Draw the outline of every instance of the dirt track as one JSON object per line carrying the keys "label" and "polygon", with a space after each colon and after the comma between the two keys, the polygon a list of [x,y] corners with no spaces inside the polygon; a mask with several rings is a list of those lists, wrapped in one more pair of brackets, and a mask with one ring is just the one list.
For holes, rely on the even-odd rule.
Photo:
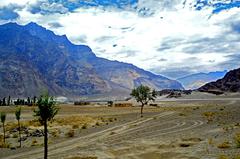
{"label": "dirt track", "polygon": [[[123,115],[119,114],[121,120],[103,129],[92,131],[90,130],[86,135],[70,139],[54,144],[49,144],[49,158],[55,159],[64,158],[71,156],[96,156],[101,159],[114,158],[128,158],[139,159],[144,158],[148,159],[169,158],[184,158],[188,159],[201,158],[216,158],[222,151],[208,145],[208,138],[225,133],[220,130],[215,132],[213,131],[220,129],[215,122],[208,124],[206,119],[202,117],[202,112],[217,110],[223,106],[228,106],[233,108],[239,110],[239,107],[236,107],[239,101],[231,100],[223,102],[221,101],[216,104],[215,100],[213,106],[210,106],[209,103],[196,101],[195,103],[177,102],[170,107],[166,106],[164,109],[160,108],[152,112],[149,112],[147,107],[144,118],[136,117],[136,113],[130,113]],[[5,159],[41,159],[43,156],[43,148],[37,148],[30,151],[21,152],[2,158]],[[229,124],[233,123],[239,118],[229,121]],[[234,155],[238,150],[232,149]],[[233,110],[235,112],[232,108],[230,108],[225,111]],[[193,107],[189,107],[189,103],[193,105]],[[225,140],[219,137],[219,141]],[[201,107],[195,110],[196,106]],[[184,105],[188,105],[185,108]]]}

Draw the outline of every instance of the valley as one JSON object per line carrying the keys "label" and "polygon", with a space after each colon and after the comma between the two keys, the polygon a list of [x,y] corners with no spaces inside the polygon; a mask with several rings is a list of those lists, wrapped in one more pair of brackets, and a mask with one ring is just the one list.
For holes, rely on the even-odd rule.
{"label": "valley", "polygon": [[[70,104],[64,105],[60,105],[61,109],[55,120],[51,125],[49,129],[50,136],[49,151],[49,158],[57,159],[58,158],[70,159],[87,158],[96,158],[101,159],[112,158],[143,159],[141,158],[156,159],[164,158],[169,159],[202,159],[209,158],[213,159],[225,156],[229,158],[235,158],[239,157],[239,148],[236,147],[235,136],[240,133],[239,116],[240,107],[239,106],[240,102],[239,98],[233,97],[222,97],[221,99],[215,98],[193,100],[189,99],[164,100],[160,99],[155,102],[158,106],[145,106],[143,119],[140,117],[138,104],[133,101],[133,107],[109,107],[103,103],[97,103],[85,106],[75,106]],[[28,137],[23,143],[24,147],[20,149],[1,149],[1,158],[7,159],[25,158],[23,159],[37,158],[41,159],[43,156],[42,137]],[[25,122],[33,120],[31,107],[23,107],[23,118]],[[10,123],[15,121],[10,114],[14,108],[8,107],[0,107],[0,111],[4,110],[9,113],[8,122]],[[10,145],[14,146],[14,141],[11,137],[6,140],[13,143]],[[65,135],[71,131],[75,132],[73,136]],[[42,127],[29,125],[29,127],[37,129]],[[66,123],[61,123],[59,119],[64,119]],[[28,144],[36,141],[35,145]],[[54,131],[58,132],[54,137]],[[82,126],[86,124],[86,128]]]}

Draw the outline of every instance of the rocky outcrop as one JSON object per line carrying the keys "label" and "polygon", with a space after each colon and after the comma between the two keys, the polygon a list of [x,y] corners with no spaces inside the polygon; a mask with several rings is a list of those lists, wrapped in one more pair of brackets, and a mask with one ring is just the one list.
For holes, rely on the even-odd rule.
{"label": "rocky outcrop", "polygon": [[240,68],[234,70],[232,70],[227,73],[223,78],[218,80],[214,82],[211,82],[199,88],[198,90],[204,92],[214,91],[215,92],[240,92]]}

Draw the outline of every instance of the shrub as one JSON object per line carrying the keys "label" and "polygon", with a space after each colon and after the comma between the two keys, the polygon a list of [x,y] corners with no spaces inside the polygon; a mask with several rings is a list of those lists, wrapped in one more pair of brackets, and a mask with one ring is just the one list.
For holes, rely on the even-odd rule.
{"label": "shrub", "polygon": [[107,103],[109,107],[112,107],[113,105],[113,101],[108,101]]}
{"label": "shrub", "polygon": [[14,133],[16,134],[13,134],[13,138],[18,138],[18,134]]}
{"label": "shrub", "polygon": [[230,159],[225,155],[221,155],[217,158],[220,159]]}
{"label": "shrub", "polygon": [[72,128],[71,130],[69,130],[66,134],[67,137],[74,137],[75,136],[75,132]]}
{"label": "shrub", "polygon": [[113,118],[109,118],[109,122],[113,122],[115,120]]}
{"label": "shrub", "polygon": [[132,107],[134,105],[131,103],[115,103],[115,105],[114,103],[115,107]]}
{"label": "shrub", "polygon": [[31,146],[37,146],[38,142],[35,138],[34,140],[33,138]]}
{"label": "shrub", "polygon": [[240,148],[240,133],[237,133],[234,138],[236,145],[237,148]]}
{"label": "shrub", "polygon": [[240,155],[238,155],[233,158],[235,159],[240,159]]}
{"label": "shrub", "polygon": [[67,158],[65,159],[97,159],[97,157],[85,157],[76,156]]}
{"label": "shrub", "polygon": [[87,129],[87,124],[84,124],[82,127],[82,129]]}
{"label": "shrub", "polygon": [[54,137],[59,137],[59,131],[57,130],[55,130],[51,132],[51,135]]}
{"label": "shrub", "polygon": [[211,145],[215,144],[214,143],[213,139],[211,138],[208,139],[208,144]]}
{"label": "shrub", "polygon": [[151,102],[150,106],[158,107],[157,106],[159,105],[157,104],[152,104]]}
{"label": "shrub", "polygon": [[90,102],[81,101],[78,101],[74,102],[74,105],[80,105],[81,106],[90,105]]}
{"label": "shrub", "polygon": [[79,127],[80,126],[76,124],[72,126],[72,129],[78,129]]}
{"label": "shrub", "polygon": [[0,141],[0,148],[10,148],[10,144],[6,142],[5,143]]}
{"label": "shrub", "polygon": [[226,141],[222,143],[217,146],[218,148],[223,149],[230,148],[230,143],[227,141]]}

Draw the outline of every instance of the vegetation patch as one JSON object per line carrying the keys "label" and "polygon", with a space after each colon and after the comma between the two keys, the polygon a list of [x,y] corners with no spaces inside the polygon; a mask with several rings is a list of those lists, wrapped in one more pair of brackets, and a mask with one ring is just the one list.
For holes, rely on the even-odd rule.
{"label": "vegetation patch", "polygon": [[69,157],[64,159],[97,159],[97,157],[90,157],[92,156],[86,157],[75,156],[73,157]]}
{"label": "vegetation patch", "polygon": [[240,148],[240,133],[237,133],[234,138],[235,144],[236,142],[236,147],[239,148]]}
{"label": "vegetation patch", "polygon": [[132,107],[134,105],[131,103],[115,103],[114,106],[117,107]]}
{"label": "vegetation patch", "polygon": [[226,141],[222,143],[217,146],[218,148],[222,149],[226,149],[231,147],[229,142],[227,141]]}
{"label": "vegetation patch", "polygon": [[92,124],[96,122],[94,121],[98,120],[91,117],[85,116],[69,116],[71,117],[57,118],[55,119],[53,124],[56,125],[61,125],[59,126],[68,125],[74,126],[79,125],[83,125],[87,123],[89,124],[93,123]]}
{"label": "vegetation patch", "polygon": [[69,130],[66,134],[66,137],[74,137],[75,135],[75,131],[73,129]]}

